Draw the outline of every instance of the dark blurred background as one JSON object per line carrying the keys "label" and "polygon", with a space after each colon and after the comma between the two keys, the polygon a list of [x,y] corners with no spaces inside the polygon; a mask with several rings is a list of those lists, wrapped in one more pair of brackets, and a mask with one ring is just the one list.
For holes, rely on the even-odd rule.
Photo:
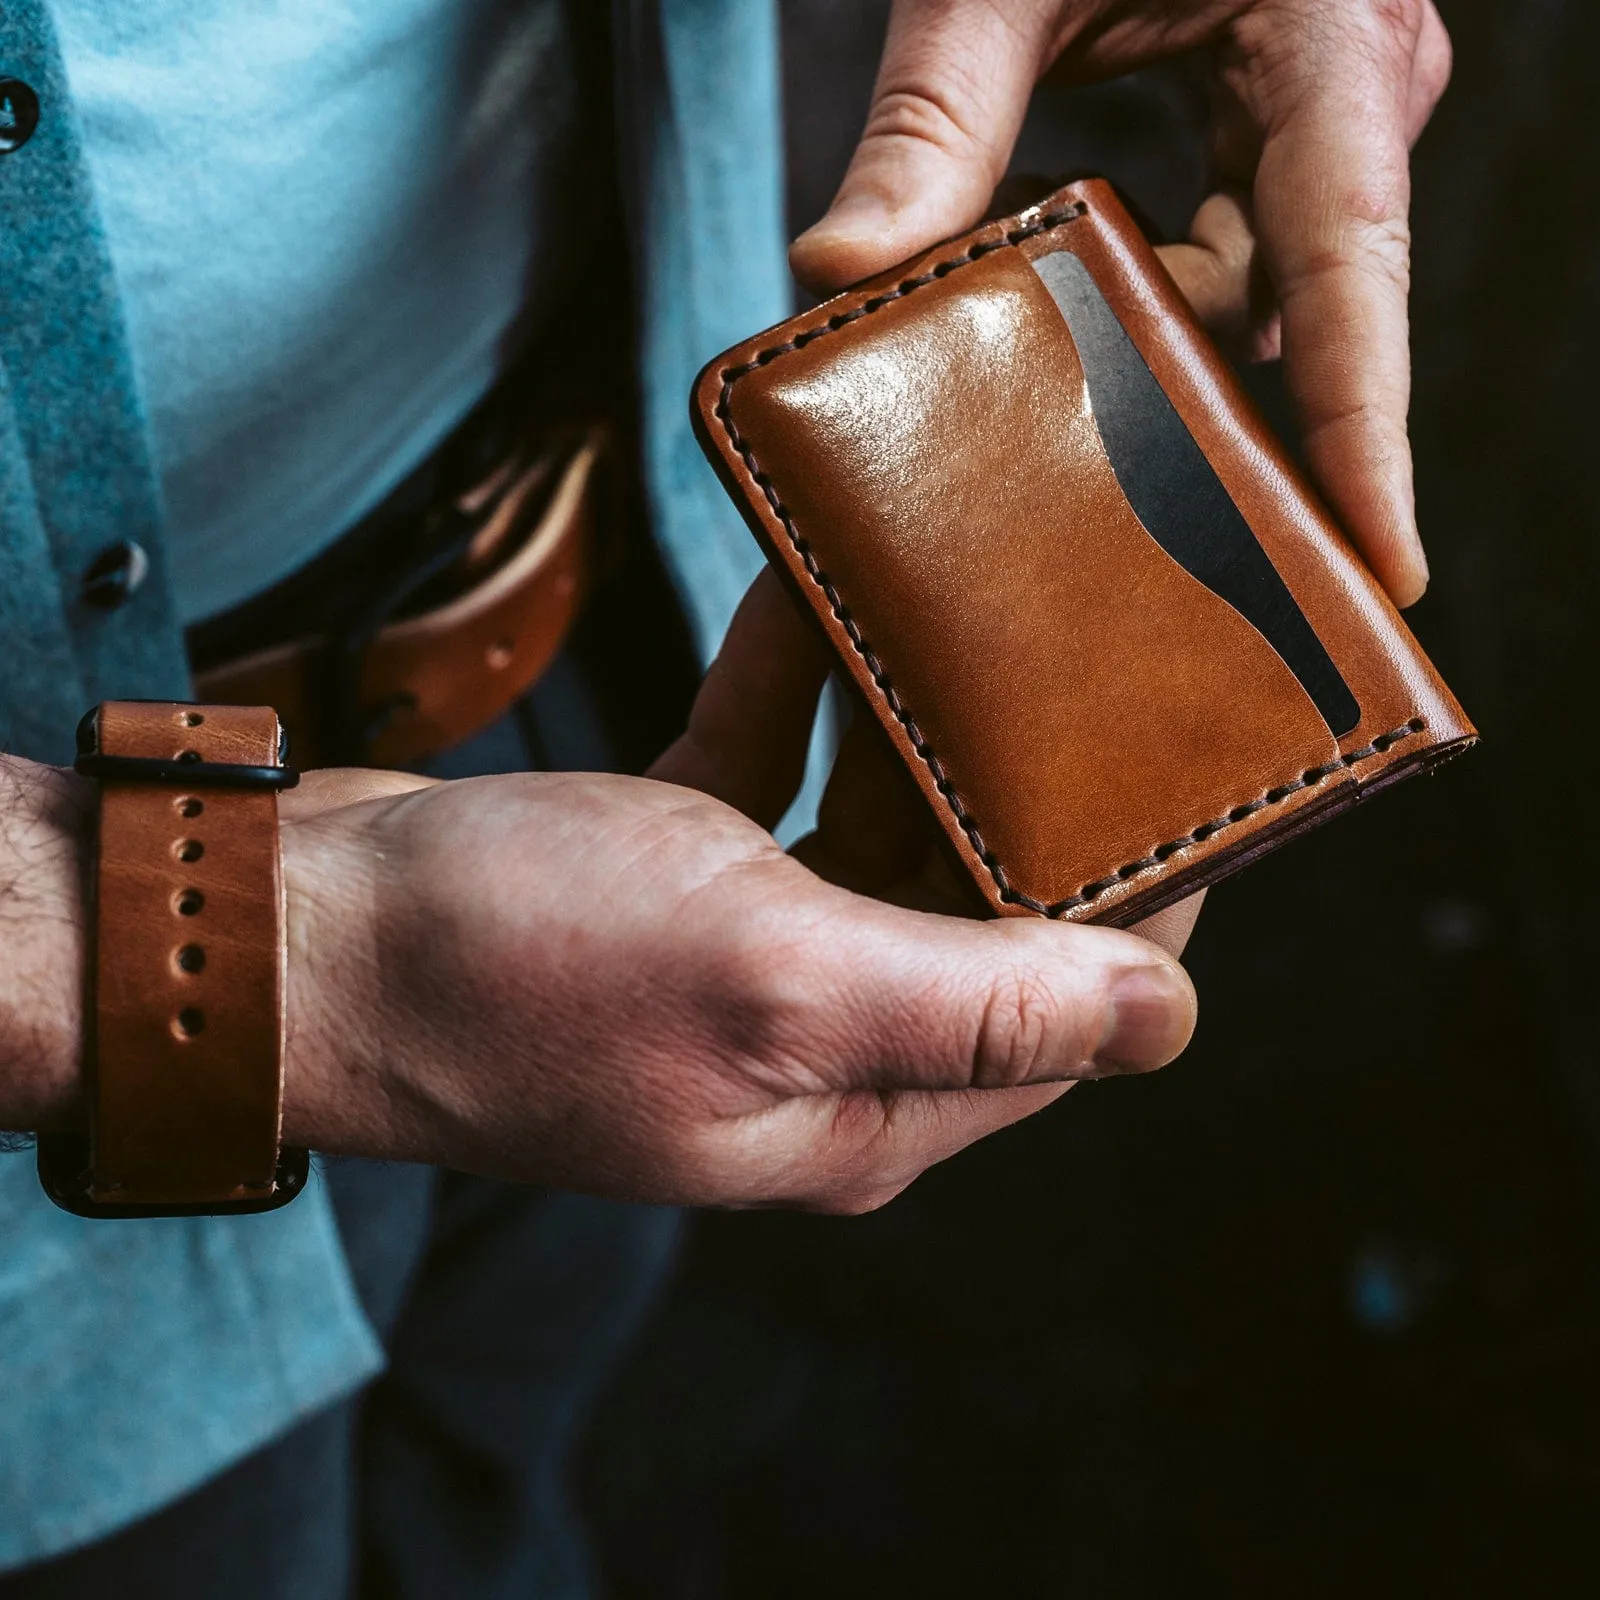
{"label": "dark blurred background", "polygon": [[[605,1408],[587,1469],[587,1493],[617,1600],[721,1600],[736,1597],[1544,1595],[1595,1582],[1590,1533],[1600,1489],[1600,1068],[1594,1039],[1595,675],[1600,334],[1600,10],[1587,0],[1439,0],[1457,47],[1456,82],[1417,154],[1414,439],[1434,585],[1412,622],[1485,734],[1483,748],[1434,779],[1409,784],[1215,890],[1190,951],[1204,1019],[1188,1057],[1158,1077],[1083,1085],[1050,1113],[945,1165],[880,1214],[850,1221],[755,1213],[698,1218],[679,1285]],[[1015,167],[1031,173],[1103,170],[1165,231],[1180,236],[1204,189],[1203,92],[1168,70],[1084,91],[1041,89]],[[824,210],[860,128],[887,9],[883,0],[784,0],[792,224],[797,231]],[[1270,370],[1251,381],[1281,416]]]}

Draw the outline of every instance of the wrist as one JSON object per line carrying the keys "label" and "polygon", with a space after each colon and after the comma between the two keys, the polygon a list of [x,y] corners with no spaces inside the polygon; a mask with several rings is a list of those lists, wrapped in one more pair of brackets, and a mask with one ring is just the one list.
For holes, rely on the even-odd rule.
{"label": "wrist", "polygon": [[384,1155],[387,1151],[380,1096],[374,1093],[375,1064],[382,1061],[383,1045],[377,1036],[381,1007],[373,982],[374,886],[344,832],[331,818],[315,816],[283,819],[280,833],[286,908],[286,1027],[282,1134],[284,1144],[337,1154]]}
{"label": "wrist", "polygon": [[0,1127],[28,1132],[71,1127],[81,1122],[87,938],[87,886],[94,811],[93,786],[70,772],[0,756],[0,1008]]}

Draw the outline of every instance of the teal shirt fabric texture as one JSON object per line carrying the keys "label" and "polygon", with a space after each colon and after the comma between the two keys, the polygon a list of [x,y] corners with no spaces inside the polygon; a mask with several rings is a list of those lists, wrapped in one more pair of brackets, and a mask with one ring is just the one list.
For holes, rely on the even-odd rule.
{"label": "teal shirt fabric texture", "polygon": [[590,132],[565,0],[394,0],[356,5],[263,0],[245,7],[198,0],[115,6],[103,0],[51,0],[70,86],[125,316],[162,494],[175,603],[185,623],[221,612],[286,576],[370,510],[488,389],[519,322],[536,324],[581,261],[578,239],[595,221]]}
{"label": "teal shirt fabric texture", "polygon": [[[132,192],[171,176],[142,170],[120,138],[148,150],[161,85],[143,81],[118,96],[119,38],[129,72],[154,73],[175,97],[173,123],[156,128],[161,160],[203,172],[234,106],[225,83],[243,57],[225,39],[296,50],[335,12],[343,27],[385,30],[395,52],[429,48],[428,2],[285,0],[247,9],[199,0],[6,0],[0,11],[0,76],[30,84],[42,105],[37,131],[0,162],[0,749],[37,760],[68,761],[77,717],[99,698],[188,696],[178,593],[201,594],[195,540],[170,538],[185,449],[168,356],[149,342],[184,286],[140,275],[138,232],[166,203]],[[316,1182],[296,1204],[269,1216],[90,1224],[53,1209],[38,1190],[30,1153],[0,1154],[0,1567],[9,1570],[104,1535],[190,1490],[379,1371],[383,1353],[355,1294],[326,1192]],[[707,657],[760,558],[694,445],[685,399],[697,369],[717,351],[788,312],[774,0],[612,0],[625,188],[638,283],[645,483],[656,535]],[[350,453],[390,454],[379,478],[446,428],[472,387],[490,375],[478,351],[388,441],[340,440]],[[333,249],[317,258],[320,288],[355,352],[383,315],[384,273],[351,298],[347,276],[373,264]],[[117,539],[135,539],[150,557],[149,575],[123,606],[103,612],[80,601],[79,580],[96,555]],[[449,35],[492,71],[524,5],[431,0],[480,24]],[[337,182],[345,156],[334,125],[301,145],[296,183]],[[247,508],[217,503],[213,525],[243,540],[277,535],[251,522],[274,514],[268,497]],[[240,477],[269,472],[274,440],[235,437]],[[262,294],[277,292],[282,263],[262,248]],[[471,137],[468,118],[422,129],[424,138]],[[248,298],[251,280],[235,251],[229,293]],[[381,83],[436,81],[395,62]],[[394,162],[408,161],[417,129],[396,136]],[[411,317],[427,317],[425,296],[408,300]]]}

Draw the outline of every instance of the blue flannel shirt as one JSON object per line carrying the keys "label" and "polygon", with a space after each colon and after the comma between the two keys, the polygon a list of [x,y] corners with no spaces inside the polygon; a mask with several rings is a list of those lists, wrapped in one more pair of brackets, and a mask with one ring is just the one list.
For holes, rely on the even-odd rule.
{"label": "blue flannel shirt", "polygon": [[[55,1210],[38,1191],[29,1154],[0,1155],[0,1571],[95,1539],[181,1495],[374,1375],[383,1355],[355,1294],[326,1193],[315,1185],[293,1206],[265,1217],[87,1223]],[[0,699],[0,746],[33,759],[66,762],[81,711],[103,697],[186,697],[190,688],[166,553],[164,513],[125,315],[48,0],[6,0],[0,11],[0,76],[32,86],[42,111],[32,139],[0,157]],[[760,558],[692,441],[685,398],[698,367],[721,348],[786,314],[790,291],[783,261],[776,24],[772,0],[613,0],[624,175],[638,283],[646,485],[657,538],[705,654],[711,653]],[[80,574],[113,539],[136,539],[151,557],[150,575],[124,606],[101,612],[79,601]],[[175,28],[173,71],[203,76],[210,68],[192,32]],[[194,162],[206,161],[203,118],[192,128]],[[128,0],[98,0],[112,15]]]}

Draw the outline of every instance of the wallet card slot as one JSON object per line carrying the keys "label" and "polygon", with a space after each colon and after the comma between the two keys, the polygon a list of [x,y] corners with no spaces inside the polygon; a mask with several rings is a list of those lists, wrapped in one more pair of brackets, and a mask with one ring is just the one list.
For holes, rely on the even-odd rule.
{"label": "wallet card slot", "polygon": [[1335,737],[1357,728],[1362,710],[1323,644],[1079,256],[1060,250],[1031,262],[1065,320],[1078,352],[1094,416],[1108,460],[1127,500],[1150,536],[1182,567],[1254,626],[1296,677]]}

